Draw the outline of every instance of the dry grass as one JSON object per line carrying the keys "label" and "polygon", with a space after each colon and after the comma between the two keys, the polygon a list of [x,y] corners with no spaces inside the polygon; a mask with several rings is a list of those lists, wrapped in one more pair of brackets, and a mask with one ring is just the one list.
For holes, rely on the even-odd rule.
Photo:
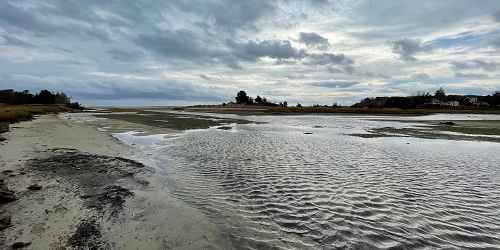
{"label": "dry grass", "polygon": [[64,112],[70,111],[72,110],[62,105],[0,105],[0,122],[8,123],[12,123],[16,122],[29,120],[33,118],[34,115]]}

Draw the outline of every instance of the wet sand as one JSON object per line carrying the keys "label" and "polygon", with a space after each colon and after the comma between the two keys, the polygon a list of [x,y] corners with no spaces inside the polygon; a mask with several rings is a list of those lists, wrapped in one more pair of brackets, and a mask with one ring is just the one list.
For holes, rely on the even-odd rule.
{"label": "wet sand", "polygon": [[217,245],[228,240],[221,240],[216,226],[209,221],[203,213],[172,197],[164,185],[164,179],[156,174],[154,169],[141,163],[141,159],[128,159],[133,153],[131,148],[121,143],[106,132],[100,131],[94,126],[60,118],[55,115],[45,115],[31,121],[14,124],[9,132],[2,134],[7,140],[0,143],[0,171],[6,187],[14,193],[16,200],[0,205],[1,215],[8,227],[0,231],[0,249],[19,247],[26,249],[210,249],[231,248],[231,246]]}

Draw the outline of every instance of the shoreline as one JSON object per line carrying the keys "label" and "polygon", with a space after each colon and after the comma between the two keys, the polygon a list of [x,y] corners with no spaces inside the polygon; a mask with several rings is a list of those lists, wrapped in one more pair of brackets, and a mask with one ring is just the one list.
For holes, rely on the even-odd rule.
{"label": "shoreline", "polygon": [[247,115],[299,115],[322,114],[326,115],[330,114],[335,115],[384,115],[407,116],[419,116],[435,114],[500,114],[500,109],[407,109],[385,108],[380,109],[372,108],[356,108],[344,107],[340,108],[324,107],[303,107],[299,108],[295,107],[282,108],[276,107],[254,106],[228,107],[196,107],[190,106],[188,107],[181,107],[173,108],[171,109],[179,111],[213,113]]}
{"label": "shoreline", "polygon": [[221,248],[216,243],[222,242],[215,226],[198,210],[173,197],[164,186],[164,178],[155,174],[153,169],[133,159],[134,149],[120,142],[109,133],[97,130],[97,126],[61,118],[55,115],[44,115],[33,120],[19,123],[9,132],[4,133],[6,140],[0,144],[0,168],[7,188],[15,193],[15,200],[0,205],[6,228],[0,231],[0,247],[6,249],[14,247],[24,247],[28,249],[55,249],[64,248],[83,249],[87,248],[122,249],[164,249]]}

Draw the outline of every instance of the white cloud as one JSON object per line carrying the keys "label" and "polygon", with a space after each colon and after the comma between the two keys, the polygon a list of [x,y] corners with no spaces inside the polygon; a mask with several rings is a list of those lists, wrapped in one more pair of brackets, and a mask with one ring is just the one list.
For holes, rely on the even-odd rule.
{"label": "white cloud", "polygon": [[206,1],[200,0],[189,1],[179,0],[149,2],[139,1],[76,1],[48,0],[43,2],[32,0],[0,1],[0,88],[37,89],[42,86],[70,92],[77,99],[89,100],[94,95],[93,103],[108,103],[119,95],[129,99],[156,102],[162,98],[185,102],[216,101],[230,97],[237,89],[245,89],[254,95],[262,93],[271,99],[288,99],[295,102],[332,104],[336,99],[351,103],[366,96],[411,94],[415,91],[449,86],[452,91],[464,90],[473,93],[483,93],[500,88],[500,52],[499,8],[497,0],[470,1],[466,0],[424,0],[420,1],[364,0],[281,0],[275,1],[255,0],[243,1],[221,0]]}

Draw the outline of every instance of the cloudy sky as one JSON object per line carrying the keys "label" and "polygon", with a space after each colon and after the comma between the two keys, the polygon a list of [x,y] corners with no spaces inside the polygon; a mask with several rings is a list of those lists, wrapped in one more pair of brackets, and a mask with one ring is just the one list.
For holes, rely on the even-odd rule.
{"label": "cloudy sky", "polygon": [[291,103],[350,104],[367,96],[408,95],[423,91],[433,91],[442,85],[450,93],[488,94],[500,89],[500,4],[498,0],[301,0],[171,0],[167,1],[145,0],[1,0],[0,5],[0,88],[28,89],[34,91],[46,88],[66,92],[78,101],[93,105],[179,105],[197,103],[216,103],[229,100],[240,88],[252,95],[263,95],[274,101],[287,100]]}

